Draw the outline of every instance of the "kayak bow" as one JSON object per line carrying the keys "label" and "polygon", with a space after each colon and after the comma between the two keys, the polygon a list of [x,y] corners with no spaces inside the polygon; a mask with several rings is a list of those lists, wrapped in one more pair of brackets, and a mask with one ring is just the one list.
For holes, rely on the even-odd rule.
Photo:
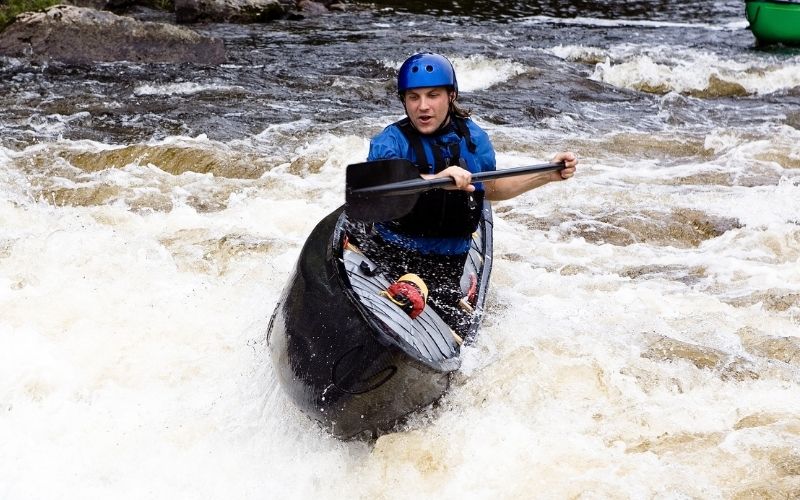
{"label": "kayak bow", "polygon": [[[367,433],[373,436],[392,427],[405,416],[438,400],[449,387],[449,374],[460,367],[460,339],[430,304],[413,318],[384,293],[398,277],[384,275],[379,262],[373,262],[358,249],[359,242],[373,236],[371,224],[350,219],[342,206],[322,220],[308,238],[271,319],[268,332],[268,346],[279,383],[299,408],[336,436],[345,439]],[[474,337],[480,324],[491,270],[492,232],[491,208],[487,201],[484,205],[480,228],[474,233],[462,277],[462,291],[472,302],[464,306],[470,315],[467,336]]]}
{"label": "kayak bow", "polygon": [[780,43],[785,45],[800,46],[800,0],[746,0],[746,16],[753,34],[761,45],[766,45]]}

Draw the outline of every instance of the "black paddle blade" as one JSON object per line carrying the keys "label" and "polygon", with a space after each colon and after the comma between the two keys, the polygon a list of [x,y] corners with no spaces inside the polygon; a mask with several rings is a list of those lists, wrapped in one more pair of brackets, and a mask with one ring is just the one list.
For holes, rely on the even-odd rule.
{"label": "black paddle blade", "polygon": [[405,181],[420,179],[418,169],[409,160],[395,159],[349,164],[346,169],[345,212],[351,219],[373,222],[379,222],[397,219],[410,212],[418,200],[419,193],[394,194],[355,192],[357,190]]}
{"label": "black paddle blade", "polygon": [[[438,188],[444,188],[455,184],[452,177],[443,177],[428,179],[421,179],[417,169],[409,160],[393,159],[348,165],[346,173],[346,200],[345,211],[349,217],[359,220],[377,222],[397,219],[409,213],[413,208],[422,192]],[[489,181],[509,177],[563,170],[565,166],[564,161],[557,163],[540,164],[499,170],[485,171],[472,174],[472,182]]]}

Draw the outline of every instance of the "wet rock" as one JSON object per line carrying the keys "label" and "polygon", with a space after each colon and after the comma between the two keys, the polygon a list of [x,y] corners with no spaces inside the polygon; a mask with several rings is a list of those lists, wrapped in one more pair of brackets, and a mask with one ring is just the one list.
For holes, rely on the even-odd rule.
{"label": "wet rock", "polygon": [[782,147],[779,149],[765,152],[755,155],[754,159],[761,161],[772,163],[779,165],[785,169],[800,169],[800,158],[790,149],[783,149]]}
{"label": "wet rock", "polygon": [[15,57],[29,57],[36,60],[55,60],[75,64],[120,61],[171,63],[221,64],[225,59],[225,50],[222,40],[203,36],[187,28],[161,23],[138,21],[129,17],[119,16],[109,12],[64,5],[58,5],[41,12],[27,13],[22,15],[0,35],[0,54]]}
{"label": "wet rock", "polygon": [[551,118],[559,114],[559,110],[553,108],[542,106],[530,106],[525,109],[525,113],[535,121],[542,121],[546,119]]}
{"label": "wet rock", "polygon": [[622,132],[615,135],[607,142],[602,145],[606,151],[619,153],[634,156],[638,158],[652,158],[662,160],[681,158],[693,159],[697,158],[712,159],[714,150],[707,148],[702,140],[690,138],[677,138],[627,132]]}
{"label": "wet rock", "polygon": [[187,172],[203,174],[211,174],[217,177],[237,179],[255,179],[261,176],[268,168],[263,159],[250,156],[224,155],[216,151],[199,148],[164,146],[130,145],[124,147],[95,152],[75,152],[67,151],[58,153],[58,156],[68,161],[70,165],[89,172],[110,168],[120,168],[133,164],[151,164],[173,175],[180,175]]}
{"label": "wet rock", "polygon": [[574,264],[567,264],[560,269],[559,272],[562,276],[571,276],[583,274],[591,274],[591,269],[585,266]]}
{"label": "wet rock", "polygon": [[[799,130],[800,130],[800,111],[795,112],[791,112],[787,113],[785,123],[787,125]],[[797,95],[800,96],[800,91],[799,89]]]}
{"label": "wet rock", "polygon": [[620,275],[628,278],[645,280],[652,279],[660,279],[671,280],[683,283],[687,285],[692,285],[707,277],[706,269],[700,266],[686,267],[678,265],[653,265],[632,266],[624,268],[620,273]]}
{"label": "wet rock", "polygon": [[272,0],[175,0],[174,4],[177,23],[213,22],[250,23],[267,22],[284,17],[295,7],[294,1]]}
{"label": "wet rock", "polygon": [[703,89],[694,90],[687,93],[693,97],[702,98],[738,97],[743,97],[749,94],[747,90],[739,83],[725,80],[713,74],[709,79],[707,87]]}
{"label": "wet rock", "polygon": [[738,420],[733,426],[734,430],[754,428],[770,426],[780,422],[790,422],[797,419],[796,417],[790,413],[782,412],[758,412],[753,414],[750,414]]}
{"label": "wet rock", "polygon": [[779,476],[800,476],[800,455],[790,449],[784,449],[782,450],[776,450],[770,457],[770,461],[774,466]]}
{"label": "wet rock", "polygon": [[745,327],[736,332],[740,337],[743,345],[748,351],[762,357],[782,362],[794,366],[800,366],[800,338],[794,337],[785,337],[768,335],[749,327]]}
{"label": "wet rock", "polygon": [[726,302],[736,307],[748,307],[760,303],[765,310],[779,312],[783,312],[795,307],[800,307],[800,293],[784,289],[770,288],[770,289],[758,291],[748,295],[726,300]]}
{"label": "wet rock", "polygon": [[714,216],[693,209],[678,209],[667,213],[648,210],[637,212],[615,209],[611,212],[598,214],[589,219],[585,214],[581,214],[565,211],[547,218],[539,218],[511,212],[504,216],[506,220],[524,223],[530,230],[545,231],[560,225],[568,237],[581,237],[592,243],[625,246],[641,243],[682,248],[698,247],[703,241],[715,238],[730,230],[740,228],[741,224],[737,219]]}
{"label": "wet rock", "polygon": [[687,361],[693,364],[699,369],[710,369],[716,371],[722,380],[734,380],[738,381],[759,379],[758,370],[749,362],[741,357],[728,354],[720,350],[705,346],[692,344],[656,334],[642,334],[649,342],[649,346],[640,354],[644,358],[659,361],[673,362],[678,361]]}
{"label": "wet rock", "polygon": [[658,335],[652,335],[649,347],[640,355],[644,358],[651,359],[657,361],[673,361],[684,360],[690,362],[700,369],[715,368],[723,364],[728,356],[723,352],[716,349],[684,342]]}
{"label": "wet rock", "polygon": [[324,14],[328,12],[328,8],[322,3],[314,1],[308,0],[301,0],[297,2],[297,7],[302,13],[312,15],[319,15]]}
{"label": "wet rock", "polygon": [[124,9],[130,6],[134,2],[131,0],[65,0],[60,3],[71,6],[103,10],[117,10]]}
{"label": "wet rock", "polygon": [[626,453],[639,453],[650,452],[659,455],[673,455],[677,453],[682,453],[703,452],[716,447],[723,441],[725,437],[723,433],[719,432],[711,433],[693,433],[682,432],[674,434],[666,433],[651,439],[647,439],[626,449]]}

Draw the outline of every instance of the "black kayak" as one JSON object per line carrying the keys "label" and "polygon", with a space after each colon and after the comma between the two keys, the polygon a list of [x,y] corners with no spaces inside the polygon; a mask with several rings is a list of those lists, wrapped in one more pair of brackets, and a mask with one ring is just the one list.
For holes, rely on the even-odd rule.
{"label": "black kayak", "polygon": [[[395,426],[403,417],[438,400],[448,388],[450,373],[459,369],[461,340],[429,304],[414,320],[382,293],[396,278],[382,274],[380,263],[373,262],[359,251],[358,240],[371,234],[370,224],[349,219],[342,206],[320,221],[308,238],[270,321],[268,333],[268,346],[279,383],[298,407],[337,437],[346,439],[361,435],[372,437]],[[492,217],[490,204],[485,203],[481,223],[473,238],[462,279],[462,287],[470,320],[465,337],[473,338],[480,325],[491,269],[492,241]]]}

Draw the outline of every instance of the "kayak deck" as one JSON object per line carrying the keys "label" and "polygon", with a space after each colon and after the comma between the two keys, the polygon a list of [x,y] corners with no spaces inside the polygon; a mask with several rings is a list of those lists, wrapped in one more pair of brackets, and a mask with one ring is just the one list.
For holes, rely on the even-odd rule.
{"label": "kayak deck", "polygon": [[378,266],[365,256],[351,247],[343,252],[343,259],[347,278],[361,305],[385,325],[385,332],[395,338],[398,343],[403,344],[418,357],[420,361],[437,366],[459,355],[459,345],[453,332],[450,328],[431,307],[425,307],[419,316],[413,319],[387,298],[383,293],[391,284],[384,274],[375,272]]}

